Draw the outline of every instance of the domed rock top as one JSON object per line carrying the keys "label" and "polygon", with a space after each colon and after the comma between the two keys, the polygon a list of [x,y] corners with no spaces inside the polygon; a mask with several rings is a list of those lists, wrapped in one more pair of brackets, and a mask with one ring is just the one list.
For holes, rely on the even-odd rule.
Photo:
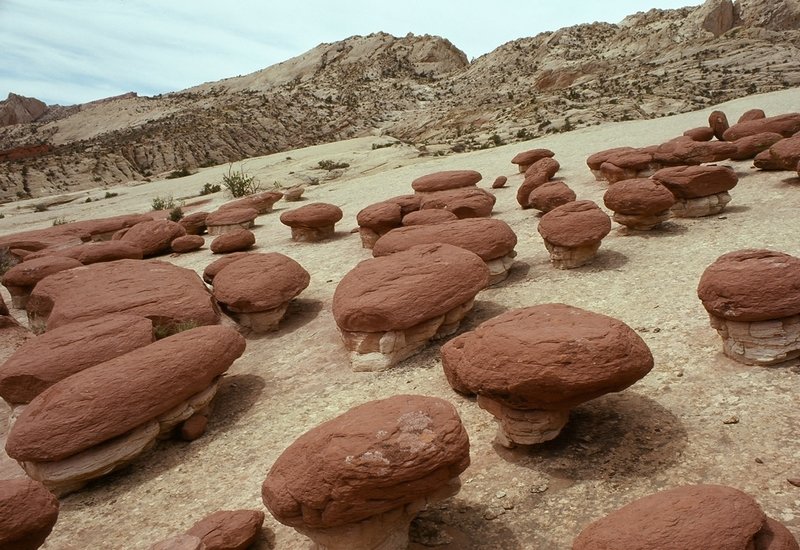
{"label": "domed rock top", "polygon": [[676,200],[672,192],[664,186],[651,178],[638,178],[636,179],[624,180],[613,185],[605,193],[603,198],[605,206],[615,212],[613,218],[616,222],[636,230],[649,230],[669,218],[670,210]]}
{"label": "domed rock top", "polygon": [[209,234],[214,235],[221,235],[229,231],[241,229],[248,229],[254,226],[254,221],[260,213],[254,208],[239,206],[216,210],[205,218],[205,223]]}
{"label": "domed rock top", "polygon": [[51,255],[22,262],[10,268],[2,277],[1,282],[8,289],[12,299],[12,306],[21,309],[27,307],[30,294],[37,283],[50,275],[82,266],[81,262],[73,258]]}
{"label": "domed rock top", "polygon": [[342,219],[343,213],[339,207],[332,204],[322,203],[314,203],[284,212],[280,216],[281,223],[290,227],[293,241],[314,242],[333,237],[336,222]]}
{"label": "domed rock top", "polygon": [[586,200],[570,202],[558,207],[543,215],[538,226],[538,231],[543,238],[546,246],[550,252],[551,262],[558,268],[574,268],[589,262],[595,255],[600,246],[602,239],[611,231],[611,218],[593,202]]}
{"label": "domed rock top", "polygon": [[533,164],[541,159],[546,158],[554,157],[554,152],[548,149],[540,148],[538,149],[534,149],[521,152],[517,154],[511,159],[511,163],[518,165],[519,172],[523,173]]}
{"label": "domed rock top", "polygon": [[29,479],[11,479],[9,480],[0,480],[0,548],[11,550],[34,550],[42,545],[52,530],[57,520],[59,512],[59,500],[39,482]]}
{"label": "domed rock top", "polygon": [[429,209],[412,212],[403,217],[402,222],[402,226],[426,225],[435,224],[460,219],[455,214],[447,210],[441,209]]}
{"label": "domed rock top", "polygon": [[412,188],[418,193],[427,193],[475,186],[482,179],[482,175],[478,172],[473,170],[453,170],[449,171],[441,171],[416,178],[412,183]]}
{"label": "domed rock top", "polygon": [[186,230],[178,223],[168,220],[153,220],[134,225],[125,232],[120,241],[124,243],[132,244],[140,248],[144,257],[149,257],[169,252],[171,243],[173,240],[186,234]]}

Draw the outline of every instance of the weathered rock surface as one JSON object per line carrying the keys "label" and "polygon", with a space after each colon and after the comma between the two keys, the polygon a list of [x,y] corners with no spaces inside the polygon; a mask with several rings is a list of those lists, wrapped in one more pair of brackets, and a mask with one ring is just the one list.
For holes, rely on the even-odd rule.
{"label": "weathered rock surface", "polygon": [[740,122],[730,127],[724,134],[725,141],[735,141],[744,137],[767,132],[780,134],[784,137],[790,137],[794,134],[800,131],[800,113],[787,113],[776,116]]}
{"label": "weathered rock surface", "polygon": [[392,229],[400,226],[402,222],[402,209],[400,205],[394,202],[386,201],[370,205],[358,212],[357,217],[357,221],[362,242],[362,248],[371,249],[379,237]]}
{"label": "weathered rock surface", "polygon": [[494,195],[482,189],[474,187],[468,188],[426,193],[420,204],[420,210],[435,209],[443,209],[454,213],[459,219],[483,217],[489,217],[496,200]]}
{"label": "weathered rock surface", "polygon": [[271,212],[275,203],[283,197],[283,193],[278,191],[265,191],[234,200],[222,205],[217,209],[220,211],[227,209],[250,208],[254,209],[261,215]]}
{"label": "weathered rock surface", "polygon": [[254,221],[258,215],[258,211],[254,208],[240,207],[235,208],[219,209],[206,217],[205,222],[208,233],[212,235],[221,235],[229,231],[234,231],[240,229],[248,229],[254,226]]}
{"label": "weathered rock surface", "polygon": [[460,219],[455,214],[447,210],[439,209],[429,209],[425,210],[415,211],[403,216],[402,223],[403,226],[425,225],[440,223]]}
{"label": "weathered rock surface", "polygon": [[185,216],[178,222],[184,229],[188,235],[201,235],[206,232],[206,220],[209,215],[209,212],[195,212]]}
{"label": "weathered rock surface", "polygon": [[541,218],[538,229],[550,254],[551,263],[557,268],[566,269],[577,267],[591,261],[599,248],[602,240],[611,230],[611,219],[593,201],[572,201],[547,213]]}
{"label": "weathered rock surface", "polygon": [[59,510],[59,503],[56,497],[51,493],[39,482],[28,479],[0,480],[0,548],[11,550],[35,550],[43,544],[57,521]]}
{"label": "weathered rock surface", "polygon": [[731,156],[731,160],[744,160],[753,158],[760,153],[770,148],[771,146],[784,139],[782,135],[772,132],[765,132],[743,137],[736,141],[737,151],[735,155]]}
{"label": "weathered rock surface", "polygon": [[247,250],[255,244],[256,240],[254,233],[246,229],[234,229],[215,237],[210,246],[212,253],[217,254],[225,254]]}
{"label": "weathered rock surface", "polygon": [[149,257],[169,252],[173,240],[186,234],[185,229],[177,223],[169,220],[154,220],[137,224],[127,230],[120,240],[120,242],[131,244],[140,248],[144,257]]}
{"label": "weathered rock surface", "polygon": [[185,534],[195,536],[201,539],[207,550],[246,550],[255,540],[260,532],[265,516],[264,512],[255,510],[236,510],[232,511],[217,511],[195,523]]}
{"label": "weathered rock surface", "polygon": [[205,243],[205,239],[199,235],[184,235],[177,238],[172,241],[171,246],[172,251],[176,253],[188,253],[200,249]]}
{"label": "weathered rock surface", "polygon": [[634,230],[649,230],[669,218],[671,208],[675,203],[676,199],[670,190],[653,179],[647,178],[639,178],[619,182],[610,187],[606,192],[603,199],[606,207],[614,211],[613,220]]}
{"label": "weathered rock surface", "polygon": [[284,212],[280,217],[280,221],[291,228],[292,240],[303,242],[316,242],[333,237],[335,230],[335,225],[343,216],[343,212],[338,206],[325,203],[312,203],[302,207]]}
{"label": "weathered rock surface", "polygon": [[683,131],[683,135],[690,138],[695,141],[708,141],[714,138],[714,133],[713,129],[707,126],[689,129],[684,132]]}
{"label": "weathered rock surface", "polygon": [[482,174],[473,170],[453,170],[449,171],[443,171],[430,174],[417,178],[412,183],[412,187],[416,193],[426,193],[450,190],[466,187],[474,187],[482,178]]}
{"label": "weathered rock surface", "polygon": [[25,308],[30,294],[37,283],[52,274],[82,266],[78,260],[66,257],[51,255],[20,263],[10,268],[2,277],[0,281],[8,290],[12,299],[12,306],[19,309]]}
{"label": "weathered rock surface", "polygon": [[495,189],[501,188],[505,187],[505,186],[507,182],[507,177],[505,176],[499,176],[493,181],[492,186],[492,188]]}
{"label": "weathered rock surface", "polygon": [[214,261],[205,268],[202,276],[204,281],[209,284],[213,284],[213,281],[217,273],[223,268],[231,263],[249,255],[254,254],[254,252],[235,252],[226,255]]}
{"label": "weathered rock surface", "polygon": [[530,166],[543,158],[554,157],[554,152],[548,149],[539,148],[541,149],[534,149],[521,152],[517,154],[512,158],[511,163],[518,165],[519,171],[521,173],[525,173]]}
{"label": "weathered rock surface", "polygon": [[730,126],[727,117],[724,112],[716,110],[709,115],[708,123],[709,121],[709,126],[712,130],[715,137],[719,140],[724,141],[724,133]]}
{"label": "weathered rock surface", "polygon": [[576,194],[567,184],[562,181],[548,181],[534,189],[530,194],[528,200],[530,207],[545,213],[557,207],[576,200]]}

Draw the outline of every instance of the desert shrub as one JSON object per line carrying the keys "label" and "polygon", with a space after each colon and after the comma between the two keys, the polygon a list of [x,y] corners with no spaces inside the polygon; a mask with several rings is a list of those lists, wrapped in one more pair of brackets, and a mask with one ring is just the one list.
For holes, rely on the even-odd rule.
{"label": "desert shrub", "polygon": [[105,200],[106,199],[112,198],[118,196],[118,193],[114,192],[107,191],[104,196]]}
{"label": "desert shrub", "polygon": [[151,204],[152,210],[166,210],[175,208],[176,206],[173,196],[157,196],[152,199]]}
{"label": "desert shrub", "polygon": [[241,169],[237,171],[233,170],[229,165],[228,173],[224,175],[222,184],[232,197],[237,198],[253,194],[259,191],[260,186],[255,177],[246,173]]}
{"label": "desert shrub", "polygon": [[63,216],[55,217],[52,221],[52,226],[64,225],[65,224],[70,223],[70,220]]}
{"label": "desert shrub", "polygon": [[374,150],[391,147],[395,145],[400,142],[387,142],[385,143],[373,143],[371,147],[373,151]]}
{"label": "desert shrub", "polygon": [[85,201],[83,202],[85,203],[89,203],[93,202],[93,199],[91,197],[87,197]]}
{"label": "desert shrub", "polygon": [[8,247],[0,247],[0,275],[2,275],[12,267],[18,264],[19,262],[18,258],[14,255],[10,253]]}
{"label": "desert shrub", "polygon": [[155,324],[153,332],[156,339],[161,339],[200,326],[198,322],[194,320],[182,321],[184,322],[161,324]]}
{"label": "desert shrub", "polygon": [[38,203],[33,205],[33,208],[35,212],[44,212],[48,210],[48,208],[47,204],[43,203]]}
{"label": "desert shrub", "polygon": [[213,184],[206,182],[198,194],[201,196],[208,195],[214,193],[221,192],[222,188],[220,184]]}
{"label": "desert shrub", "polygon": [[180,206],[176,206],[170,211],[169,215],[169,219],[174,222],[177,222],[181,220],[184,216],[184,214],[181,207]]}
{"label": "desert shrub", "polygon": [[193,174],[187,169],[189,168],[183,167],[181,169],[172,171],[171,173],[166,176],[166,179],[175,179],[185,177]]}
{"label": "desert shrub", "polygon": [[330,171],[336,169],[348,168],[350,164],[343,162],[338,162],[330,160],[324,160],[318,162],[318,168]]}

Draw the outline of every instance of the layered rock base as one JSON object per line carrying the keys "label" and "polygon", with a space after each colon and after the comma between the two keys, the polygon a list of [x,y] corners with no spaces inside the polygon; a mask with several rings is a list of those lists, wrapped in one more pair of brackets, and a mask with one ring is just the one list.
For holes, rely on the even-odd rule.
{"label": "layered rock base", "polygon": [[291,227],[291,240],[299,242],[316,242],[325,240],[333,237],[335,233],[335,225],[311,228],[309,227]]}
{"label": "layered rock base", "polygon": [[545,239],[544,244],[550,254],[550,260],[554,267],[560,269],[570,269],[579,267],[592,261],[600,247],[600,242],[580,247],[566,247],[555,245]]}
{"label": "layered rock base", "polygon": [[725,355],[736,361],[744,364],[766,366],[784,362],[795,358],[800,357],[800,315],[791,316],[780,319],[754,322],[741,322],[726,320],[709,313],[711,325],[719,334],[723,341],[723,351]]}
{"label": "layered rock base", "polygon": [[677,198],[675,205],[671,209],[672,215],[676,217],[685,218],[701,217],[718,214],[722,212],[731,200],[730,194],[727,191],[699,198],[688,199]]}
{"label": "layered rock base", "polygon": [[516,252],[512,250],[512,252],[502,257],[487,261],[486,264],[490,271],[489,286],[497,284],[505,280],[508,276],[510,270],[514,263],[514,259],[516,256]]}
{"label": "layered rock base", "polygon": [[615,212],[612,216],[613,220],[621,225],[625,226],[630,229],[640,231],[648,231],[654,228],[671,217],[670,210],[654,215],[636,215],[624,214]]}
{"label": "layered rock base", "polygon": [[557,437],[569,419],[569,410],[523,410],[511,408],[483,395],[477,395],[477,405],[494,416],[498,424],[498,430],[494,441],[507,448],[512,448],[518,445],[532,445],[551,440]]}

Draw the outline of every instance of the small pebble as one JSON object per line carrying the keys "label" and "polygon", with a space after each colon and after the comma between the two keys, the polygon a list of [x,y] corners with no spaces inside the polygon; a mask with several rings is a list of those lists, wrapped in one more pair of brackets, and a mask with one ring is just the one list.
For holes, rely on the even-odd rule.
{"label": "small pebble", "polygon": [[725,420],[723,420],[723,424],[729,425],[734,424],[738,424],[740,419],[736,416],[734,415]]}
{"label": "small pebble", "polygon": [[529,489],[529,492],[534,494],[538,493],[542,493],[548,490],[548,484],[545,482],[541,482],[531,486]]}
{"label": "small pebble", "polygon": [[500,499],[504,498],[506,496],[506,492],[504,491],[499,491],[495,493],[495,498]]}
{"label": "small pebble", "polygon": [[494,507],[490,507],[485,511],[483,515],[484,519],[489,520],[493,520],[499,517],[504,514],[505,514],[506,510],[502,508]]}
{"label": "small pebble", "polygon": [[759,464],[763,464],[764,463],[763,460],[757,457],[756,459],[755,457],[755,462]]}

